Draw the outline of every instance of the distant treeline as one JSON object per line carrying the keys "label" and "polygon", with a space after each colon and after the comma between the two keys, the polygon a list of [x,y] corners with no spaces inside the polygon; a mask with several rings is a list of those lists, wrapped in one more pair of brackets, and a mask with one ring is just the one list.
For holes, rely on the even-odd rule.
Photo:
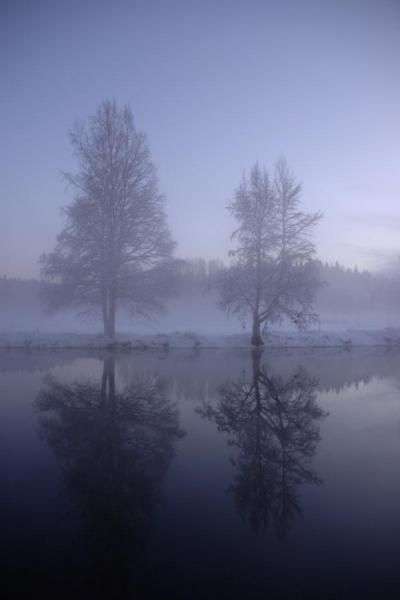
{"label": "distant treeline", "polygon": [[[325,283],[317,295],[316,310],[338,311],[369,310],[395,310],[399,309],[400,287],[400,277],[389,276],[382,273],[372,273],[366,270],[360,271],[357,267],[353,269],[343,267],[340,263],[331,264],[319,262],[321,280]],[[215,259],[207,261],[201,258],[182,261],[178,281],[178,294],[195,293],[211,291],[219,272],[224,268],[223,262]]]}
{"label": "distant treeline", "polygon": [[[346,268],[338,264],[320,263],[320,275],[325,284],[318,293],[316,307],[316,311],[334,311],[377,310],[382,311],[386,310],[395,311],[399,308],[400,288],[400,277],[388,276],[381,273],[374,273],[364,270]],[[175,296],[182,299],[186,296],[212,295],[215,282],[224,265],[222,261],[217,259],[207,260],[200,258],[179,261],[178,271],[175,282]],[[0,277],[0,310],[13,312],[28,310],[32,312],[42,312],[43,308],[40,298],[40,282],[35,279],[25,279]]]}
{"label": "distant treeline", "polygon": [[373,309],[382,310],[397,310],[399,305],[400,289],[400,277],[391,277],[381,273],[372,273],[366,270],[360,271],[356,268],[352,269],[345,268],[337,263],[333,264],[320,264],[321,277],[326,283],[319,293],[317,299],[317,307],[334,310],[352,310],[356,309],[367,310]]}

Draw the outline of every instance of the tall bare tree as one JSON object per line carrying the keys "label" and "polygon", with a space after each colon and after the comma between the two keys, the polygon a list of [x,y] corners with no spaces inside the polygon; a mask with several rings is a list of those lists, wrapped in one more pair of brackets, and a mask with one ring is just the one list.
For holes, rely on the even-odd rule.
{"label": "tall bare tree", "polygon": [[251,170],[249,177],[244,176],[228,208],[239,224],[231,238],[237,242],[237,249],[230,251],[234,261],[231,267],[221,272],[219,283],[221,291],[221,307],[242,317],[252,314],[252,345],[263,346],[261,330],[269,324],[287,318],[301,328],[317,317],[312,311],[313,300],[320,283],[314,245],[311,236],[314,227],[321,218],[321,213],[306,214],[300,210],[301,186],[289,169],[284,158],[276,163],[272,178],[267,170],[256,164]]}
{"label": "tall bare tree", "polygon": [[47,302],[53,309],[69,305],[101,310],[105,336],[114,337],[117,308],[124,303],[133,314],[151,314],[162,309],[174,245],[167,227],[163,196],[159,193],[156,172],[150,157],[145,135],[136,129],[130,107],[118,109],[114,101],[104,101],[87,123],[77,123],[71,131],[71,141],[74,153],[79,163],[79,171],[76,175],[66,174],[66,179],[75,191],[74,202],[64,209],[66,225],[58,237],[55,251],[41,257],[42,271]]}

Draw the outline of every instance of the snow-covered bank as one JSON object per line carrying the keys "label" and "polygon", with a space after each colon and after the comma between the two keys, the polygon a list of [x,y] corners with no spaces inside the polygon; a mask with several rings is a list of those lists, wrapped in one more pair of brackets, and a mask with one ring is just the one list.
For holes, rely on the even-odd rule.
{"label": "snow-covered bank", "polygon": [[[113,349],[121,351],[125,351],[155,348],[167,351],[170,348],[241,348],[250,346],[250,338],[249,334],[223,335],[204,335],[186,331],[169,334],[148,335],[118,334],[116,343],[101,335],[89,334],[67,333],[54,334],[48,333],[0,333],[0,348],[51,349],[74,349],[78,348],[97,349]],[[387,328],[379,330],[361,330],[329,331],[315,330],[307,332],[294,332],[272,331],[264,336],[266,347],[279,348],[302,347],[337,347],[347,349],[354,347],[377,346],[400,347],[400,329]]]}

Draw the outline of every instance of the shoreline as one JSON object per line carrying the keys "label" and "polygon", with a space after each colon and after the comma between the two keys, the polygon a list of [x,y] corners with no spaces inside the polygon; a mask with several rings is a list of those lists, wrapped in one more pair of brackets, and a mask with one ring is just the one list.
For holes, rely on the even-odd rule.
{"label": "shoreline", "polygon": [[[104,350],[124,352],[152,350],[189,349],[195,350],[226,349],[252,349],[249,334],[203,334],[187,331],[156,335],[148,334],[138,335],[123,333],[117,334],[116,339],[112,340],[98,334],[21,332],[0,333],[0,349],[51,350],[75,350],[79,349],[92,350]],[[318,331],[296,332],[270,331],[264,335],[264,345],[260,349],[271,349],[333,348],[345,350],[360,347],[377,347],[391,349],[400,348],[400,329],[391,328],[366,330],[352,329],[340,331]]]}

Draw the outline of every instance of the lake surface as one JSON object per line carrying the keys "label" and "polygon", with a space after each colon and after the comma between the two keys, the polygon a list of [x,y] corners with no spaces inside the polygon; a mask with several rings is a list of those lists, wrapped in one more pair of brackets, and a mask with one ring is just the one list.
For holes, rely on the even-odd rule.
{"label": "lake surface", "polygon": [[20,598],[24,592],[40,597],[97,598],[308,598],[400,597],[400,353],[374,349],[320,352],[303,349],[252,356],[251,351],[179,351],[111,355],[80,352],[4,351],[0,352],[0,546],[2,598]]}

